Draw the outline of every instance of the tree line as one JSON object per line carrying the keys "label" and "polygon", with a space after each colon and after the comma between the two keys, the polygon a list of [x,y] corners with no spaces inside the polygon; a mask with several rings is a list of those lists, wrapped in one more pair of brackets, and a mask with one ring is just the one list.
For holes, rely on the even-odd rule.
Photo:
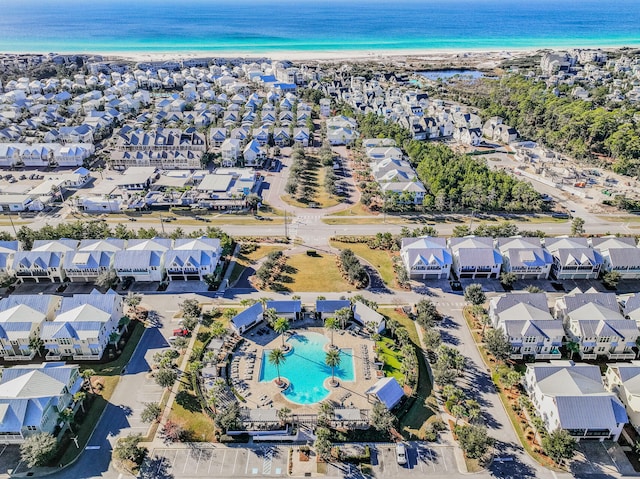
{"label": "tree line", "polygon": [[17,233],[16,239],[6,232],[0,232],[0,240],[10,240],[17,239],[22,243],[25,250],[31,250],[34,242],[38,240],[58,240],[64,238],[77,240],[114,238],[121,239],[150,239],[156,237],[165,237],[173,239],[206,237],[219,239],[224,255],[232,253],[234,243],[233,238],[219,228],[210,226],[204,230],[200,229],[187,234],[179,227],[169,234],[162,233],[153,228],[140,228],[136,230],[129,229],[124,224],[118,224],[113,230],[105,221],[77,221],[70,223],[61,223],[54,226],[46,224],[41,229],[34,229],[27,226],[21,226]]}
{"label": "tree line", "polygon": [[623,104],[614,108],[601,106],[597,88],[592,92],[591,100],[574,99],[568,90],[572,87],[562,85],[556,93],[542,82],[526,78],[521,75],[510,75],[497,80],[483,79],[485,88],[463,93],[467,100],[481,109],[484,117],[499,116],[505,119],[506,123],[517,128],[521,135],[541,142],[553,149],[576,159],[593,161],[602,156],[611,157],[614,161],[612,168],[617,173],[633,176],[640,174],[640,126],[637,120],[638,108]]}

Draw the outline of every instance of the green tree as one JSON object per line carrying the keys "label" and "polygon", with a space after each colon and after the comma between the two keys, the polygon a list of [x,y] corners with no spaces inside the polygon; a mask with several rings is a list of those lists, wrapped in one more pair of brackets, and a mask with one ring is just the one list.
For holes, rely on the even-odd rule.
{"label": "green tree", "polygon": [[282,382],[280,375],[280,366],[286,362],[286,357],[281,349],[276,348],[270,351],[268,355],[268,360],[271,364],[275,366],[277,371],[277,384],[281,384]]}
{"label": "green tree", "polygon": [[146,454],[146,449],[139,447],[139,443],[143,440],[141,434],[128,434],[130,435],[120,438],[116,443],[113,453],[116,458],[122,461],[130,461],[138,465],[142,464],[143,461]]}
{"label": "green tree", "polygon": [[125,304],[131,309],[133,310],[134,314],[137,312],[137,307],[140,305],[142,298],[141,296],[131,291],[130,290],[124,300]]}
{"label": "green tree", "polygon": [[84,406],[84,402],[87,396],[86,392],[82,391],[77,391],[73,396],[73,400],[75,404],[79,404],[81,409],[83,412],[85,411]]}
{"label": "green tree", "polygon": [[325,364],[331,368],[332,374],[331,384],[334,385],[336,384],[335,379],[335,368],[339,366],[341,362],[341,357],[338,349],[331,349],[326,353],[325,360]]}
{"label": "green tree", "polygon": [[383,403],[379,402],[375,402],[372,409],[370,420],[371,425],[379,432],[385,432],[390,434],[395,424],[396,418]]}
{"label": "green tree", "polygon": [[467,286],[464,291],[464,297],[467,302],[473,305],[478,306],[483,305],[486,300],[486,296],[482,289],[482,285],[475,283]]}
{"label": "green tree", "polygon": [[334,331],[338,329],[339,329],[340,325],[338,320],[334,317],[328,317],[325,321],[325,325],[324,323],[325,328],[329,330],[331,334],[331,345],[332,349],[335,345],[334,344]]}
{"label": "green tree", "polygon": [[57,440],[52,434],[42,432],[27,436],[24,441],[20,446],[20,455],[21,459],[26,465],[29,468],[46,465],[48,461],[52,459],[57,449]]}
{"label": "green tree", "polygon": [[159,420],[162,413],[162,409],[159,403],[155,402],[145,403],[144,409],[141,414],[141,420],[145,423],[151,423]]}
{"label": "green tree", "polygon": [[621,278],[621,274],[616,271],[608,271],[603,276],[603,283],[607,288],[612,289],[616,289],[618,285]]}
{"label": "green tree", "polygon": [[489,437],[486,427],[477,425],[462,425],[455,428],[461,448],[469,458],[478,459],[482,457],[487,451],[494,441],[493,438]]}
{"label": "green tree", "polygon": [[574,236],[582,236],[585,232],[584,226],[585,224],[585,220],[579,217],[575,217],[572,222],[571,227],[571,235]]}
{"label": "green tree", "polygon": [[351,308],[346,307],[344,308],[339,309],[335,312],[335,316],[339,323],[340,323],[340,327],[343,329],[345,328],[347,323],[352,319],[353,315]]}
{"label": "green tree", "polygon": [[437,349],[440,345],[442,341],[440,331],[435,328],[428,328],[424,330],[423,337],[426,349],[432,351]]}
{"label": "green tree", "polygon": [[97,287],[106,289],[111,288],[117,283],[118,279],[116,272],[112,269],[106,269],[99,274],[96,278],[94,283]]}
{"label": "green tree", "polygon": [[183,317],[193,317],[198,318],[201,314],[201,307],[197,299],[185,299],[184,301],[178,304]]}
{"label": "green tree", "polygon": [[289,421],[291,414],[292,410],[286,407],[281,407],[277,412],[278,419],[280,420],[283,425],[287,423]]}
{"label": "green tree", "polygon": [[580,352],[581,347],[579,342],[571,341],[569,341],[566,345],[567,350],[571,353],[570,358],[573,359],[575,354]]}
{"label": "green tree", "polygon": [[509,288],[514,284],[517,279],[517,277],[514,273],[510,272],[502,272],[500,276],[500,283],[504,286],[508,288]]}
{"label": "green tree", "polygon": [[316,439],[314,442],[314,447],[318,456],[324,460],[328,460],[330,457],[332,445],[330,438],[331,434],[329,429],[324,427],[318,427],[316,430]]}
{"label": "green tree", "polygon": [[509,358],[512,350],[509,340],[501,329],[491,329],[485,333],[484,340],[484,344],[488,351],[500,361],[504,361]]}
{"label": "green tree", "polygon": [[283,349],[286,347],[284,333],[290,329],[290,323],[288,319],[283,317],[278,317],[273,326],[275,332],[281,335],[282,341],[282,345]]}
{"label": "green tree", "polygon": [[465,416],[466,414],[466,409],[463,405],[455,404],[457,405],[453,405],[450,412],[456,418],[456,422],[455,425],[457,426],[459,419]]}
{"label": "green tree", "polygon": [[509,371],[500,379],[505,387],[512,390],[515,386],[519,384],[521,379],[521,374],[517,371],[513,369],[509,369]]}
{"label": "green tree", "polygon": [[155,372],[155,380],[157,384],[164,388],[171,388],[177,379],[177,373],[172,369],[166,368],[162,368]]}
{"label": "green tree", "polygon": [[419,301],[416,305],[416,321],[424,328],[428,328],[433,326],[435,322],[440,321],[442,318],[435,305],[432,301],[425,299]]}
{"label": "green tree", "polygon": [[561,464],[566,460],[569,460],[573,458],[577,444],[575,439],[569,435],[567,431],[562,429],[558,429],[544,436],[542,440],[542,446],[545,454],[552,458],[556,463]]}
{"label": "green tree", "polygon": [[264,311],[263,315],[263,319],[272,327],[274,326],[275,322],[278,318],[277,311],[273,308],[268,308]]}
{"label": "green tree", "polygon": [[89,392],[94,393],[92,384],[91,379],[96,373],[95,370],[88,368],[89,369],[85,369],[80,373],[81,377],[84,379],[85,385],[89,388]]}
{"label": "green tree", "polygon": [[73,410],[69,407],[68,407],[58,412],[58,419],[65,424],[67,424],[69,428],[72,433],[74,432],[72,425],[72,423],[74,419],[75,414]]}

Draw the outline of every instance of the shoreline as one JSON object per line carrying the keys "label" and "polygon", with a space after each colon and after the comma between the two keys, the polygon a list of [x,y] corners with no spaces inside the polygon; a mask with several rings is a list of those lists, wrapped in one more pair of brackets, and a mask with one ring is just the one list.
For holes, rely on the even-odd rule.
{"label": "shoreline", "polygon": [[[345,62],[425,61],[444,62],[454,60],[462,61],[487,62],[486,68],[493,68],[499,62],[507,59],[528,56],[545,51],[567,51],[572,49],[614,51],[625,49],[640,48],[640,46],[619,45],[599,47],[595,46],[583,47],[576,46],[507,48],[503,49],[487,49],[483,48],[473,49],[464,48],[458,49],[389,49],[373,50],[369,49],[349,50],[325,50],[321,51],[287,50],[266,52],[201,50],[152,52],[136,51],[112,51],[98,52],[58,51],[57,54],[72,55],[99,56],[108,61],[153,62],[175,60],[186,60],[200,58],[218,58],[269,59],[275,61],[287,60],[326,63],[341,61]],[[44,52],[31,51],[27,52],[0,52],[5,55],[28,55],[47,54]]]}

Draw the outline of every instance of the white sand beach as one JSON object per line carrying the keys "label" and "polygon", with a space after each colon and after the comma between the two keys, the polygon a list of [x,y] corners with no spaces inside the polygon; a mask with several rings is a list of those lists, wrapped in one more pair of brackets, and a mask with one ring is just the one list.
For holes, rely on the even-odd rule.
{"label": "white sand beach", "polygon": [[528,49],[500,51],[473,50],[469,51],[455,50],[432,50],[416,49],[414,50],[391,50],[305,51],[298,50],[251,54],[246,52],[195,51],[190,53],[178,52],[153,53],[135,52],[121,52],[103,53],[97,54],[109,59],[120,59],[138,62],[180,60],[208,57],[215,58],[234,58],[257,59],[268,58],[272,60],[288,60],[298,62],[328,63],[333,62],[370,62],[391,63],[424,62],[444,65],[453,64],[463,64],[480,68],[493,68],[506,59],[533,54],[536,50]]}

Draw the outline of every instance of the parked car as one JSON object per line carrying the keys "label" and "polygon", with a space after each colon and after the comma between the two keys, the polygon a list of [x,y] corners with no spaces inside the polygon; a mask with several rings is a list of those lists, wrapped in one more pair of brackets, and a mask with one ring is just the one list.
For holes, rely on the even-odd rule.
{"label": "parked car", "polygon": [[402,443],[397,443],[396,446],[396,459],[398,464],[401,465],[406,465],[407,463],[406,446]]}
{"label": "parked car", "polygon": [[172,333],[173,335],[174,336],[186,336],[190,333],[189,332],[186,328],[181,328],[179,329],[174,329]]}

